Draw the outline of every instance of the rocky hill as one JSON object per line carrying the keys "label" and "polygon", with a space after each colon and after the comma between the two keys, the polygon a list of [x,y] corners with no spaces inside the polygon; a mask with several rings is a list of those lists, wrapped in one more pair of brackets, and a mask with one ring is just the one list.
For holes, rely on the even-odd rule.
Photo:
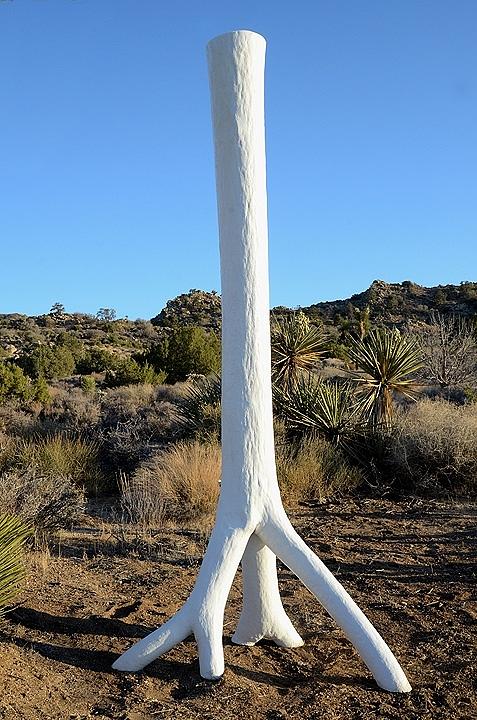
{"label": "rocky hill", "polygon": [[[221,316],[220,297],[217,293],[194,289],[169,301],[160,313],[149,321],[141,320],[132,321],[125,319],[106,320],[82,313],[51,312],[45,315],[29,316],[18,314],[0,314],[0,356],[13,358],[36,345],[54,343],[63,332],[73,335],[87,347],[103,347],[123,357],[151,347],[175,327],[187,325],[198,325],[209,331],[220,332]],[[361,310],[369,306],[372,323],[401,327],[405,325],[415,326],[429,321],[431,311],[437,310],[443,313],[453,313],[466,318],[477,316],[477,282],[463,282],[459,285],[443,285],[427,288],[408,281],[390,284],[376,279],[368,289],[347,299],[316,303],[301,309],[311,318],[318,319],[328,325],[337,325],[350,316],[354,308]],[[277,315],[290,312],[290,308],[278,307],[272,311]]]}

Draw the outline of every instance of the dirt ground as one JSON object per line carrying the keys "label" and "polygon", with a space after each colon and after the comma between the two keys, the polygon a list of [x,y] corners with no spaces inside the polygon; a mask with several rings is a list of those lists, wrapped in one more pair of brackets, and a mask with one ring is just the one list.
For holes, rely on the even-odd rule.
{"label": "dirt ground", "polygon": [[383,718],[418,719],[430,718],[477,719],[477,636],[476,537],[477,504],[421,501],[346,500],[302,509],[292,517],[298,529],[367,614],[399,658],[414,689],[409,695],[394,695],[379,689],[353,649],[313,597],[284,566],[279,569],[284,605],[306,641],[304,647],[286,651],[266,642],[251,648],[232,645],[230,638],[240,611],[240,576],[236,580],[226,610],[224,637],[226,671],[221,681],[211,682],[199,678],[196,645],[191,638],[138,674],[121,674],[110,669],[117,655],[168,618],[186,598],[194,582],[204,547],[204,538],[193,530],[164,530],[148,540],[125,538],[123,529],[95,515],[49,551],[31,553],[29,579],[20,604],[8,617],[1,638],[0,687],[0,718],[7,720],[85,720],[91,718],[122,720],[180,719],[298,720]]}

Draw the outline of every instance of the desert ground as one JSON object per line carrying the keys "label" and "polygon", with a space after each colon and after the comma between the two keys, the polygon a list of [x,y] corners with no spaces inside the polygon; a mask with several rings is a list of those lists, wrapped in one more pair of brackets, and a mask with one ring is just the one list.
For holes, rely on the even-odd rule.
{"label": "desert ground", "polygon": [[91,508],[82,525],[62,535],[56,544],[29,552],[29,575],[18,606],[10,612],[2,626],[0,678],[0,718],[7,720],[84,720],[91,718],[122,720],[180,719],[300,720],[386,718],[413,720],[433,718],[477,719],[477,674],[476,503],[434,501],[414,499],[398,502],[387,500],[347,500],[302,506],[292,517],[297,527],[378,628],[402,664],[414,689],[410,694],[394,695],[379,689],[353,649],[314,598],[284,566],[279,566],[280,583],[285,607],[306,641],[302,649],[286,650],[265,642],[251,648],[232,645],[230,640],[241,606],[240,573],[235,581],[226,610],[224,630],[225,674],[219,682],[204,681],[199,675],[196,647],[192,637],[138,674],[123,674],[110,669],[117,655],[168,618],[186,598],[194,582],[207,539],[202,528],[166,528],[145,532],[112,521],[107,500]]}

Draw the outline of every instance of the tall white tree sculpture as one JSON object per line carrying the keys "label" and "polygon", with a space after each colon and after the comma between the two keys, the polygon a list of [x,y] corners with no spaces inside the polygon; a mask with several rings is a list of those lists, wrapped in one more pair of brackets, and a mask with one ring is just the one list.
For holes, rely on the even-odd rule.
{"label": "tall white tree sculpture", "polygon": [[264,112],[264,83],[265,39],[251,31],[236,31],[215,38],[208,44],[208,55],[215,147],[222,285],[222,484],[215,525],[194,587],[187,601],[172,619],[130,648],[114,664],[114,668],[125,671],[139,670],[193,633],[197,641],[201,676],[212,679],[220,677],[224,670],[222,635],[225,604],[240,561],[243,569],[244,603],[234,643],[253,644],[265,636],[286,647],[296,647],[303,643],[283,609],[279,594],[275,556],[279,557],[304,583],[328,611],[357,650],[381,687],[394,692],[408,692],[411,687],[391,650],[338,581],[295,532],[283,508],[276,476],[272,414]]}

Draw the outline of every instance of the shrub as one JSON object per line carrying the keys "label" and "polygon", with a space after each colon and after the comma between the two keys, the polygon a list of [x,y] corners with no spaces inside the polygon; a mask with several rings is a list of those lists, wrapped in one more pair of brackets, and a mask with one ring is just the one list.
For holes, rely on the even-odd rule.
{"label": "shrub", "polygon": [[9,400],[13,400],[25,402],[31,399],[33,394],[30,379],[26,376],[21,368],[14,364],[11,364],[0,361],[0,403],[4,403]]}
{"label": "shrub", "polygon": [[17,516],[27,525],[33,528],[38,537],[43,537],[47,534],[69,526],[78,519],[84,509],[84,492],[69,477],[60,475],[51,476],[38,474],[35,470],[28,469],[22,472],[0,473],[0,513],[11,513]]}
{"label": "shrub", "polygon": [[106,372],[105,383],[108,387],[116,387],[124,385],[141,384],[157,385],[163,383],[166,377],[166,373],[162,371],[158,372],[148,363],[140,364],[134,359],[129,358],[118,361],[114,369],[111,369]]}
{"label": "shrub", "polygon": [[424,399],[416,403],[397,417],[391,445],[392,458],[399,478],[402,482],[410,484],[416,489],[423,492],[443,491],[453,494],[475,494],[477,487],[476,477],[477,469],[477,407],[473,405],[456,406],[444,400],[434,400]]}
{"label": "shrub", "polygon": [[68,347],[61,345],[50,347],[46,345],[37,345],[32,351],[21,358],[21,364],[28,375],[34,379],[41,377],[48,379],[59,379],[71,376],[75,370],[75,360],[71,351]]}
{"label": "shrub", "polygon": [[40,475],[48,478],[67,477],[79,487],[83,487],[88,494],[96,494],[106,488],[107,480],[100,465],[99,453],[100,447],[97,442],[79,437],[70,437],[58,434],[54,434],[41,438],[19,440],[15,451],[14,464],[19,469],[33,469]]}
{"label": "shrub", "polygon": [[21,580],[23,579],[25,572],[25,567],[23,559],[23,546],[26,539],[31,531],[23,524],[18,517],[2,513],[0,515],[0,618],[5,612],[6,606],[12,602],[19,592]]}
{"label": "shrub", "polygon": [[82,374],[100,373],[109,370],[114,370],[117,364],[117,357],[112,353],[102,348],[94,347],[85,352],[84,356],[77,362],[77,371]]}
{"label": "shrub", "polygon": [[81,388],[85,393],[94,395],[96,391],[96,381],[94,375],[86,375],[81,378]]}
{"label": "shrub", "polygon": [[277,449],[277,473],[284,501],[292,504],[299,502],[316,500],[321,501],[334,495],[348,493],[356,488],[363,480],[360,470],[349,464],[341,450],[322,438],[305,438],[299,445],[283,446]]}
{"label": "shrub", "polygon": [[211,520],[215,511],[220,489],[221,457],[220,447],[216,441],[204,444],[195,441],[190,443],[180,442],[164,452],[158,452],[141,464],[131,480],[133,486],[148,487],[158,506],[163,505],[166,517],[181,522],[199,521],[203,523]]}
{"label": "shrub", "polygon": [[212,332],[207,333],[202,327],[190,326],[174,328],[169,336],[144,355],[144,359],[151,363],[157,372],[162,371],[166,372],[166,383],[173,383],[186,380],[190,375],[206,375],[219,372],[221,361],[220,339]]}
{"label": "shrub", "polygon": [[49,405],[41,414],[43,432],[72,431],[76,433],[91,434],[95,429],[100,419],[100,405],[95,396],[84,392],[78,388],[71,388],[57,387],[51,390],[51,400]]}

